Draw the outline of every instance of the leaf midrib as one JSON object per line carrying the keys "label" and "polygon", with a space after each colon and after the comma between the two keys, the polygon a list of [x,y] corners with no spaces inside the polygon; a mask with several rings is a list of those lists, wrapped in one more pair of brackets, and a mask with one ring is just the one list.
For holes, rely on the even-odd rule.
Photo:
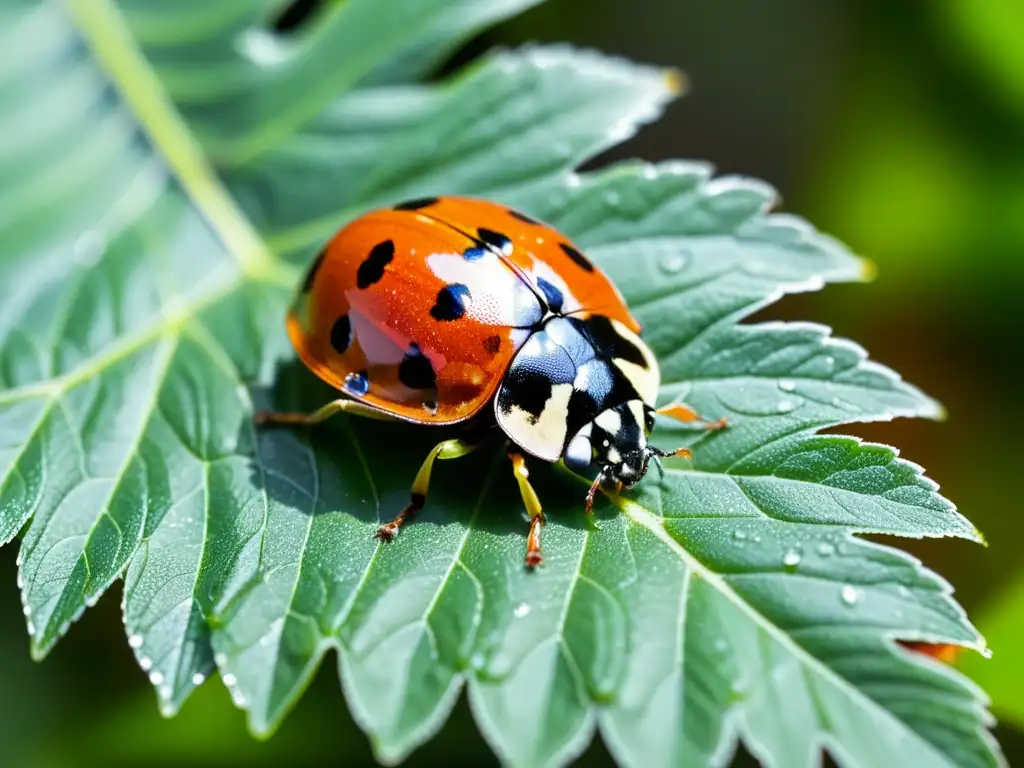
{"label": "leaf midrib", "polygon": [[282,263],[268,248],[214,172],[203,151],[169,97],[149,63],[136,44],[121,10],[110,0],[68,0],[66,7],[96,61],[123,98],[145,133],[165,160],[191,200],[241,266],[243,272],[253,278],[274,281],[283,277],[293,279],[293,270]]}

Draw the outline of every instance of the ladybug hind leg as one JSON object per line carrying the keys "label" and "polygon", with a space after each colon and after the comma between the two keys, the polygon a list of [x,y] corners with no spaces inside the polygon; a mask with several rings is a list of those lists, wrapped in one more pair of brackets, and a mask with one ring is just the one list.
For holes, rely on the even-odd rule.
{"label": "ladybug hind leg", "polygon": [[532,568],[540,565],[543,560],[540,547],[540,530],[546,521],[539,498],[529,481],[529,472],[522,454],[517,451],[511,450],[507,453],[513,465],[513,471],[518,484],[523,501],[530,519],[530,526],[527,541],[527,549],[525,557],[525,562],[528,567]]}
{"label": "ladybug hind leg", "polygon": [[401,526],[412,516],[423,508],[426,502],[434,461],[458,458],[471,452],[478,446],[458,439],[450,439],[437,444],[428,454],[417,474],[410,493],[410,501],[394,520],[380,525],[377,530],[375,536],[382,541],[391,541],[397,534]]}

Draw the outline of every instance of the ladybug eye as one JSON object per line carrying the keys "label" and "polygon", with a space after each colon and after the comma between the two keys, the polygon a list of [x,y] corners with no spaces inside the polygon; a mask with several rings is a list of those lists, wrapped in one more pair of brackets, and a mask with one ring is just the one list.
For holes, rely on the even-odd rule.
{"label": "ladybug eye", "polygon": [[564,462],[568,468],[578,471],[586,469],[591,464],[593,452],[590,440],[584,434],[578,434],[569,444],[566,449],[563,456]]}
{"label": "ladybug eye", "polygon": [[645,431],[649,434],[653,430],[655,423],[655,414],[654,410],[648,407],[645,407],[644,414]]}

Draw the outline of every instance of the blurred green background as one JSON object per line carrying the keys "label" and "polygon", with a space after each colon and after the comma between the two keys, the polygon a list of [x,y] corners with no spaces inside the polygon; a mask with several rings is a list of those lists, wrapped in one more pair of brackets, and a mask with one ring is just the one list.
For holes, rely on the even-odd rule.
{"label": "blurred green background", "polygon": [[[652,63],[681,66],[691,89],[661,121],[598,162],[626,157],[707,159],[722,172],[758,176],[780,189],[783,209],[806,217],[878,264],[879,278],[869,286],[836,286],[816,294],[790,297],[757,317],[822,321],[943,402],[950,412],[946,423],[901,421],[836,430],[899,446],[903,456],[924,466],[943,491],[988,536],[988,549],[960,541],[900,542],[947,578],[995,651],[992,661],[965,658],[962,667],[989,688],[1003,709],[997,733],[1011,764],[1024,764],[1024,704],[1015,697],[1024,682],[1024,558],[1020,557],[1023,528],[1017,484],[1024,419],[1018,386],[1024,319],[1024,4],[1018,0],[671,0],[552,0],[468,45],[456,64],[496,45],[566,41]],[[249,739],[242,716],[216,681],[206,684],[174,721],[158,716],[155,696],[125,643],[116,588],[86,615],[43,664],[30,662],[15,580],[15,547],[0,552],[0,765],[39,766],[158,764],[372,764],[369,745],[348,716],[332,669],[325,670],[277,735],[265,744]],[[462,703],[448,728],[409,760],[412,765],[456,757],[481,765],[493,764]],[[598,744],[583,757],[585,765],[608,762]]]}

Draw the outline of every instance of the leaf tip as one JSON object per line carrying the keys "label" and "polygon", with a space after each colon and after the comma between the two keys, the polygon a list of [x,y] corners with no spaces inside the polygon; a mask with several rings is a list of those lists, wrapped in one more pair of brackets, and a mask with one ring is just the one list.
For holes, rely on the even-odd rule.
{"label": "leaf tip", "polygon": [[42,662],[48,656],[50,652],[62,635],[62,631],[53,632],[46,626],[33,625],[30,620],[28,630],[30,641],[30,656],[33,661],[38,662]]}
{"label": "leaf tip", "polygon": [[170,699],[164,698],[158,693],[158,711],[160,716],[167,720],[173,719],[180,711],[183,702],[173,698]]}
{"label": "leaf tip", "polygon": [[38,663],[44,661],[50,649],[48,645],[41,645],[35,637],[33,637],[30,642],[30,656],[33,661]]}
{"label": "leaf tip", "polygon": [[664,71],[663,79],[668,92],[675,97],[681,96],[689,90],[689,80],[684,72],[677,68],[669,68]]}
{"label": "leaf tip", "polygon": [[864,282],[871,282],[877,277],[878,271],[876,263],[872,260],[865,257],[860,257],[860,263],[859,278]]}

